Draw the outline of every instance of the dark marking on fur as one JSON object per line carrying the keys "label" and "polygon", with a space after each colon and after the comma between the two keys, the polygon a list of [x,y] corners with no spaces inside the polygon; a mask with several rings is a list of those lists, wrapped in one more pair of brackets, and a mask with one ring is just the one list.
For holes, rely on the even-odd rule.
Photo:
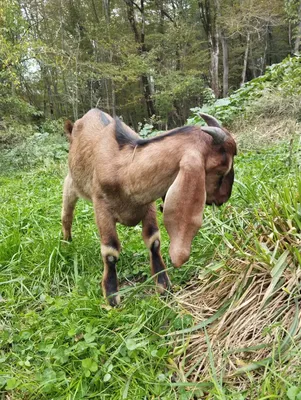
{"label": "dark marking on fur", "polygon": [[122,148],[126,145],[131,145],[129,146],[135,147],[137,144],[137,139],[130,131],[126,129],[126,127],[118,117],[114,118],[116,124],[115,129],[115,136],[120,148]]}
{"label": "dark marking on fur", "polygon": [[[151,252],[151,259],[153,274],[158,274],[156,280],[157,278],[157,283],[161,285],[165,288],[169,288],[170,284],[169,279],[166,272],[164,264],[161,257],[160,250],[160,243],[159,239],[156,239],[153,243],[150,250]],[[157,241],[157,246],[156,244]]]}
{"label": "dark marking on fur", "polygon": [[138,140],[138,145],[142,146],[145,145],[156,142],[164,140],[165,138],[177,135],[184,134],[188,134],[193,132],[194,131],[194,127],[192,126],[186,126],[182,127],[176,128],[165,134],[161,134],[157,136],[153,137],[149,139],[142,139]]}
{"label": "dark marking on fur", "polygon": [[126,129],[126,125],[121,122],[119,118],[115,117],[116,128],[115,129],[115,136],[120,148],[122,148],[126,145],[129,145],[133,147],[138,146],[145,146],[152,143],[161,141],[168,137],[169,137],[181,134],[188,134],[193,132],[195,128],[192,126],[186,126],[175,129],[165,134],[161,134],[157,136],[153,137],[149,139],[140,139],[134,136],[130,131]]}
{"label": "dark marking on fur", "polygon": [[119,241],[114,237],[111,237],[106,243],[104,242],[103,244],[109,247],[116,249],[118,252],[120,249]]}
{"label": "dark marking on fur", "polygon": [[113,180],[111,181],[103,182],[102,185],[102,190],[106,193],[111,196],[118,196],[119,194],[122,189],[121,185],[119,184],[117,180]]}
{"label": "dark marking on fur", "polygon": [[106,256],[106,264],[107,271],[106,278],[103,283],[103,284],[105,291],[106,296],[110,305],[113,307],[117,305],[116,297],[114,295],[118,290],[118,284],[116,268],[116,264],[117,260],[116,257],[112,256],[113,255],[110,255]]}
{"label": "dark marking on fur", "polygon": [[154,224],[153,226],[150,222],[150,224],[148,224],[146,231],[146,235],[150,238],[152,235],[158,231],[158,229],[157,225]]}

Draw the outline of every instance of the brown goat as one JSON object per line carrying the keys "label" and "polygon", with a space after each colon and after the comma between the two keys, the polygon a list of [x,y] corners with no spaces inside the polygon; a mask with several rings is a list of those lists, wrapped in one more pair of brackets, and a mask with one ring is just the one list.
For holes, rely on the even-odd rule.
{"label": "brown goat", "polygon": [[169,280],[160,251],[160,234],[156,217],[155,200],[161,197],[165,198],[163,210],[164,223],[170,238],[170,257],[174,266],[179,267],[189,258],[192,239],[202,224],[202,217],[205,203],[220,205],[227,201],[230,197],[234,178],[233,159],[236,152],[236,144],[228,131],[220,127],[216,119],[206,114],[200,114],[209,126],[205,127],[189,126],[178,128],[149,139],[142,139],[119,119],[114,119],[98,109],[92,109],[73,124],[69,121],[65,122],[65,130],[70,139],[69,164],[69,172],[64,183],[62,216],[63,236],[65,240],[71,240],[71,228],[76,201],[80,196],[93,202],[95,216],[101,239],[101,250],[104,266],[102,285],[104,293],[110,304],[114,306],[119,303],[116,263],[120,252],[120,244],[116,230],[116,222],[132,227],[142,221],[142,233],[143,239],[150,252],[151,269],[160,293],[169,287]]}

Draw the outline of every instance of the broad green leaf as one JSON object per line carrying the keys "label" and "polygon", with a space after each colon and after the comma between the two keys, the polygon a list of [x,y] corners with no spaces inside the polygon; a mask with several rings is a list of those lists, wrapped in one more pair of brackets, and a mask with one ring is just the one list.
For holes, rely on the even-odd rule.
{"label": "broad green leaf", "polygon": [[90,369],[91,365],[92,365],[93,361],[91,358],[87,358],[83,360],[82,359],[82,364],[83,368],[88,369]]}
{"label": "broad green leaf", "polygon": [[286,393],[288,398],[290,399],[288,400],[296,400],[296,397],[299,392],[299,388],[295,386],[291,386],[287,391],[287,393]]}
{"label": "broad green leaf", "polygon": [[131,351],[136,349],[138,347],[137,343],[135,339],[127,339],[126,341],[126,345],[127,349]]}
{"label": "broad green leaf", "polygon": [[18,382],[16,379],[17,378],[11,378],[7,380],[5,389],[7,390],[11,390],[17,387],[19,383]]}
{"label": "broad green leaf", "polygon": [[96,362],[94,361],[92,361],[91,365],[89,369],[91,370],[89,371],[96,372],[98,370],[98,366]]}
{"label": "broad green leaf", "polygon": [[103,381],[106,382],[110,380],[111,378],[111,374],[108,373],[104,375]]}

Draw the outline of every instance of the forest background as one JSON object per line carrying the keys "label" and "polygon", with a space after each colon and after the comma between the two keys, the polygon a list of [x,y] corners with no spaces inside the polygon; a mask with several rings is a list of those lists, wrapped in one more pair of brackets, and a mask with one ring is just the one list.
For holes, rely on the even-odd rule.
{"label": "forest background", "polygon": [[0,123],[4,128],[13,120],[38,124],[48,118],[57,119],[64,116],[75,120],[89,109],[97,106],[112,115],[122,116],[125,122],[137,130],[144,123],[150,123],[158,129],[172,128],[184,124],[189,116],[190,108],[212,102],[217,98],[226,97],[247,81],[262,75],[270,64],[281,62],[288,54],[298,53],[300,45],[301,19],[301,2],[296,0],[224,0],[136,0],[1,0],[0,12]]}

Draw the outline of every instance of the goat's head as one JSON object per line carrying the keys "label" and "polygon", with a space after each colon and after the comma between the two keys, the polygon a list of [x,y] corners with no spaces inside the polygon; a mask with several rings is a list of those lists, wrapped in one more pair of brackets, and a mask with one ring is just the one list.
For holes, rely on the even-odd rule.
{"label": "goat's head", "polygon": [[234,176],[233,159],[236,154],[236,143],[230,134],[226,129],[221,127],[217,120],[213,117],[200,112],[200,116],[207,122],[208,126],[200,128],[205,132],[209,134],[212,138],[212,144],[210,152],[208,155],[206,163],[206,204],[210,205],[214,204],[218,206],[222,205],[231,197],[232,187],[234,180]]}
{"label": "goat's head", "polygon": [[[234,140],[228,131],[220,126],[216,119],[206,114],[201,114],[202,118],[207,122],[208,126],[196,129],[194,138],[202,138],[198,147],[196,139],[194,142],[183,155],[181,159],[179,172],[175,180],[168,190],[165,197],[163,210],[164,218],[164,223],[170,238],[170,255],[174,266],[179,267],[189,258],[192,240],[201,226],[204,207],[205,203],[210,205],[214,204],[221,205],[230,198],[234,178],[233,159],[236,152],[236,145]],[[211,139],[206,134],[211,135]]]}

